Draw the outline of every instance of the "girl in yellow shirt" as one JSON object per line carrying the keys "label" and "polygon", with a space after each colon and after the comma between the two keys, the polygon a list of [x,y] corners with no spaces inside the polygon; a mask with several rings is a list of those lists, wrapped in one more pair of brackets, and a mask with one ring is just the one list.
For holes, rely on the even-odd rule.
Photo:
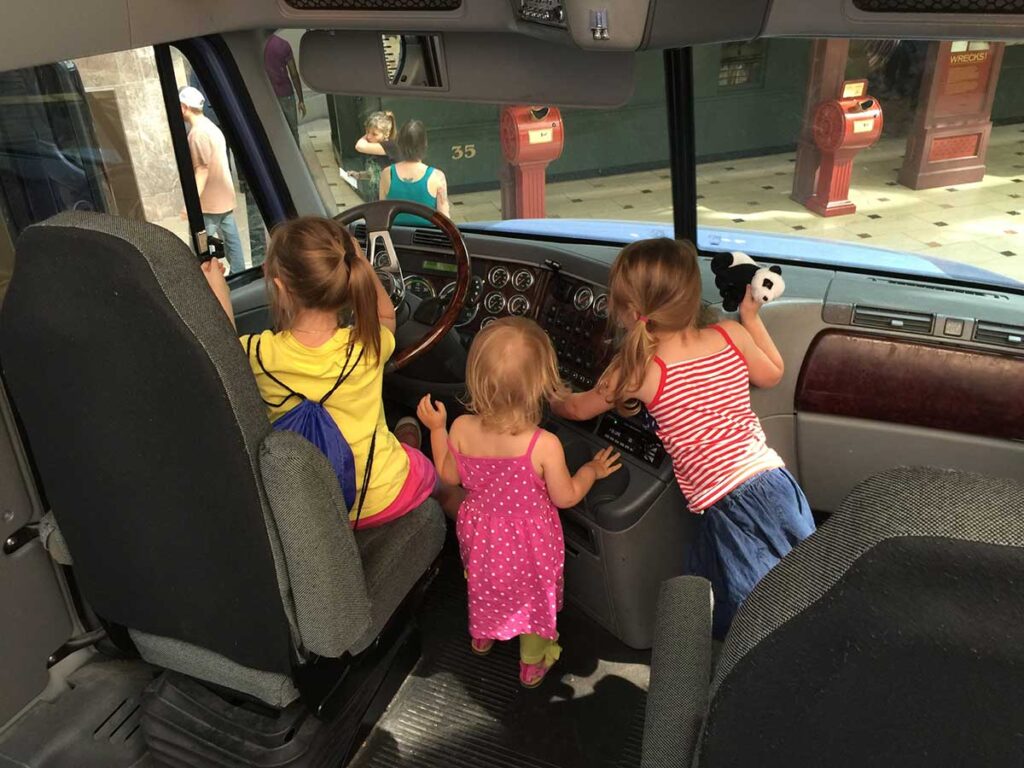
{"label": "girl in yellow shirt", "polygon": [[[410,420],[409,441],[418,447],[400,441],[387,428],[382,397],[383,369],[395,348],[395,315],[393,304],[348,229],[329,219],[308,216],[286,222],[273,230],[264,269],[277,330],[241,337],[272,422],[280,418],[305,399],[320,401],[338,426],[352,451],[360,500],[348,513],[360,529],[387,523],[412,510],[438,490],[438,478],[432,463],[418,450],[419,432],[415,420]],[[214,259],[203,264],[203,272],[232,322],[233,312],[222,266]],[[365,472],[372,451],[369,474]],[[404,418],[395,429],[404,428]]]}

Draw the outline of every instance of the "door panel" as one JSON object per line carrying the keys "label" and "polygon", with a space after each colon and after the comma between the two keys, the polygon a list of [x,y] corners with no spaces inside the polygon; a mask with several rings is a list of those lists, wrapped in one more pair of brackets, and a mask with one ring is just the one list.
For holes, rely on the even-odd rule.
{"label": "door panel", "polygon": [[[52,561],[37,538],[9,553],[0,550],[0,640],[0,724],[4,723],[40,693],[48,682],[47,658],[71,636],[73,629],[71,614]],[[0,387],[0,529],[4,540],[29,523],[38,521],[41,509],[17,434],[5,394]]]}
{"label": "door panel", "polygon": [[1010,478],[1024,481],[1024,443],[940,430],[828,415],[801,413],[797,415],[797,443],[802,486],[812,507],[818,511],[834,512],[855,485],[876,473],[895,466],[926,465]]}

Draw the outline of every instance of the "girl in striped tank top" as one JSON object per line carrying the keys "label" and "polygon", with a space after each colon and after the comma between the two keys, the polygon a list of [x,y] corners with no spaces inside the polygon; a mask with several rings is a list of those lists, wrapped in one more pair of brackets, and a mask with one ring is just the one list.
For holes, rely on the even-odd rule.
{"label": "girl in striped tank top", "polygon": [[551,404],[556,413],[569,419],[588,419],[613,408],[636,410],[642,402],[657,424],[657,432],[673,462],[675,476],[691,511],[703,517],[689,552],[688,571],[711,580],[715,599],[713,626],[715,637],[723,638],[738,607],[765,573],[815,528],[805,496],[777,453],[767,445],[761,425],[750,404],[749,386],[770,387],[781,381],[784,362],[759,316],[759,305],[749,292],[739,308],[740,322],[728,320],[712,325],[702,324],[701,281],[694,245],[663,238],[635,242],[622,250],[611,269],[609,294],[612,316],[625,330],[621,346],[596,388]]}

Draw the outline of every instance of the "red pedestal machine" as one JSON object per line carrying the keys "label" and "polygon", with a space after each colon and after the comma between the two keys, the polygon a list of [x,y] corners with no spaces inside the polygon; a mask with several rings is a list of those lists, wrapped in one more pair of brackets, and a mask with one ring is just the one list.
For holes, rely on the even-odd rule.
{"label": "red pedestal machine", "polygon": [[546,216],[545,195],[545,175],[548,164],[560,156],[563,148],[564,134],[560,111],[553,107],[525,106],[510,106],[502,111],[500,126],[501,142],[505,163],[501,172],[502,215],[504,219],[541,218]]}
{"label": "red pedestal machine", "polygon": [[878,100],[865,94],[866,81],[857,81],[844,84],[844,95],[853,94],[852,96],[823,102],[817,109],[814,116],[813,135],[821,157],[814,194],[805,202],[807,208],[825,217],[854,213],[857,207],[849,199],[849,192],[853,159],[859,151],[873,145],[881,135],[883,116]]}

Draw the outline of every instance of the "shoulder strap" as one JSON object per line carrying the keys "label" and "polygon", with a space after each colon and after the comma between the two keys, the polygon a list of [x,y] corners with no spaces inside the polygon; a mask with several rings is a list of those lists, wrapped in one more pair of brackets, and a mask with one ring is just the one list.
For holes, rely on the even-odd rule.
{"label": "shoulder strap", "polygon": [[421,180],[421,182],[425,185],[427,184],[435,169],[434,167],[428,165],[425,173]]}
{"label": "shoulder strap", "polygon": [[283,399],[276,403],[269,401],[265,398],[260,397],[266,405],[275,408],[281,407],[293,397],[299,398],[301,400],[307,400],[305,396],[289,387],[283,382],[268,371],[263,363],[261,355],[261,349],[262,337],[259,337],[256,343],[255,357],[257,364],[264,375],[281,387],[288,393]]}
{"label": "shoulder strap", "polygon": [[370,447],[366,462],[362,486],[362,490],[357,507],[356,518],[352,525],[353,529],[357,529],[363,508],[371,475],[374,456],[377,430],[372,433]]}
{"label": "shoulder strap", "polygon": [[723,337],[727,344],[741,359],[745,360],[743,355],[725,329],[721,327],[721,325],[717,323],[709,326],[714,329]]}
{"label": "shoulder strap", "polygon": [[532,456],[532,453],[537,442],[539,438],[543,431],[544,430],[538,427],[534,433],[532,437],[526,452],[524,456],[528,459]]}
{"label": "shoulder strap", "polygon": [[659,383],[655,394],[647,405],[648,408],[654,407],[661,397],[664,390],[667,378],[667,367],[665,363],[659,356],[655,355],[652,359],[655,364],[659,366]]}
{"label": "shoulder strap", "polygon": [[342,365],[340,374],[334,385],[318,402],[322,405],[325,403],[351,374],[359,363],[363,355],[365,350],[361,348],[356,360],[348,367],[351,357],[354,344],[350,342],[347,346],[345,359]]}

